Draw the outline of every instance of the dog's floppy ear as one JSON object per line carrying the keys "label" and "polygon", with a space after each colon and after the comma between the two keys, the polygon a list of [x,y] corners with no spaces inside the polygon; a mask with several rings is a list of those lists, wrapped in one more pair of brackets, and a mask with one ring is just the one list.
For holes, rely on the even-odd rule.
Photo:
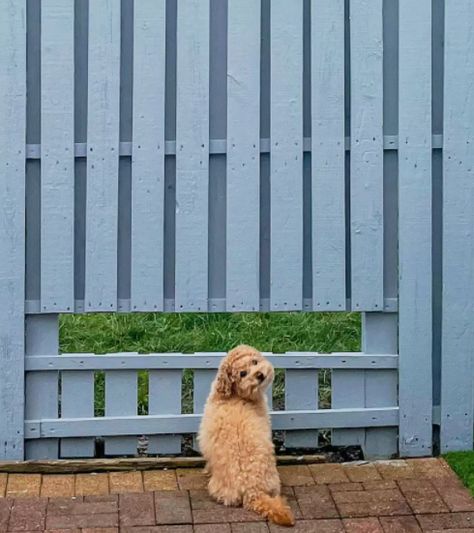
{"label": "dog's floppy ear", "polygon": [[230,397],[232,393],[232,385],[231,366],[228,361],[224,361],[220,366],[218,372],[216,384],[216,391],[220,394],[225,397]]}

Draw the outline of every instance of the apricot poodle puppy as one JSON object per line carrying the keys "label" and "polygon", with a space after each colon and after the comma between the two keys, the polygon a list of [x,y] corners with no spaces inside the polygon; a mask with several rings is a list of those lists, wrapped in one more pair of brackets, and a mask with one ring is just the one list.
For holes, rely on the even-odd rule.
{"label": "apricot poodle puppy", "polygon": [[208,487],[211,497],[228,506],[237,506],[242,505],[247,509],[252,510],[277,524],[288,526],[294,525],[294,517],[290,508],[280,494],[280,479],[277,471],[265,390],[273,382],[274,370],[271,364],[256,349],[242,344],[230,351],[222,361],[208,397],[198,436],[200,449],[206,461],[206,468],[210,478]]}

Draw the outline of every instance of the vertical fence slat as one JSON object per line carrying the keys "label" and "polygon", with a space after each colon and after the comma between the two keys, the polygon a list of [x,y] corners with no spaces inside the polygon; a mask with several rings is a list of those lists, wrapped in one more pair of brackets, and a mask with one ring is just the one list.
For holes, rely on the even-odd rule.
{"label": "vertical fence slat", "polygon": [[120,0],[106,0],[89,3],[88,91],[87,148],[87,196],[86,219],[86,269],[85,310],[90,311],[114,311],[117,307],[118,192],[119,134],[120,60]]}
{"label": "vertical fence slat", "polygon": [[[105,372],[105,416],[137,416],[138,380],[137,371],[132,371],[119,370]],[[105,455],[133,455],[137,453],[137,438],[132,436],[114,437],[105,439]]]}
{"label": "vertical fence slat", "polygon": [[[61,375],[61,418],[69,418],[94,417],[94,372],[90,371],[64,371]],[[95,453],[95,438],[65,438],[60,441],[61,458],[88,457],[94,457]]]}
{"label": "vertical fence slat", "polygon": [[133,122],[132,167],[132,236],[131,283],[131,309],[143,311],[163,311],[164,212],[165,116],[165,37],[166,9],[164,0],[140,0],[134,2]]}
{"label": "vertical fence slat", "polygon": [[208,216],[209,164],[209,57],[210,9],[209,0],[179,0],[177,7],[177,99],[176,122],[176,231],[175,303],[177,311],[206,311],[208,306]]}
{"label": "vertical fence slat", "polygon": [[351,83],[351,234],[352,306],[353,310],[377,311],[383,309],[383,113],[383,50],[382,27],[382,0],[350,0]]}
{"label": "vertical fence slat", "polygon": [[400,373],[399,386],[400,426],[399,449],[402,455],[414,456],[431,454],[432,444],[432,382],[430,378],[432,374],[432,265],[431,248],[432,242],[431,219],[432,176],[431,169],[432,154],[431,99],[431,0],[421,0],[414,4],[408,0],[400,0],[399,7],[399,190],[399,337]]}
{"label": "vertical fence slat", "polygon": [[474,58],[474,4],[468,0],[450,0],[445,2],[444,113],[443,192],[443,280],[441,411],[441,451],[471,450],[473,446],[473,380],[472,347],[474,343],[474,240],[473,236],[474,220]]}
{"label": "vertical fence slat", "polygon": [[23,460],[24,410],[24,361],[25,225],[25,123],[26,101],[26,0],[10,0],[2,4],[0,12],[0,200],[0,256],[0,296],[2,304],[0,310],[0,377],[0,427],[0,459]]}
{"label": "vertical fence slat", "polygon": [[[59,401],[58,392],[58,372],[49,371],[26,372],[25,385],[25,419],[30,420],[53,419],[58,417],[58,405]],[[27,316],[25,326],[25,353],[29,356],[51,355],[59,353],[59,328],[58,315],[50,314]],[[25,460],[41,459],[58,459],[59,443],[58,439],[46,439],[27,440],[25,444]]]}
{"label": "vertical fence slat", "polygon": [[[216,375],[216,371],[203,369],[204,370],[194,370],[193,407],[193,412],[198,414],[202,413],[211,388],[211,385]],[[198,448],[196,439],[194,437],[194,446],[197,451]]]}
{"label": "vertical fence slat", "polygon": [[[181,414],[182,370],[163,370],[161,371],[150,371],[149,376],[149,414],[153,415],[162,414]],[[168,454],[179,454],[181,451],[181,435],[164,435],[150,438],[149,453]]]}
{"label": "vertical fence slat", "polygon": [[44,0],[41,5],[41,285],[41,311],[46,312],[64,312],[74,309],[74,4],[73,0]]}
{"label": "vertical fence slat", "polygon": [[318,310],[340,311],[346,308],[345,274],[345,159],[344,98],[344,0],[313,0],[311,7],[311,102],[312,116],[311,120],[312,142],[312,225],[313,309]]}
{"label": "vertical fence slat", "polygon": [[259,268],[260,150],[260,29],[261,8],[260,0],[230,0],[228,6],[227,121],[227,233],[226,256],[226,303],[228,311],[253,311],[259,309]]}
{"label": "vertical fence slat", "polygon": [[[318,409],[318,370],[286,370],[285,375],[285,410],[311,410]],[[285,446],[288,448],[316,448],[318,444],[319,430],[309,430],[287,431],[285,435]]]}
{"label": "vertical fence slat", "polygon": [[[367,354],[397,354],[398,330],[397,332],[398,318],[396,313],[364,313],[362,323],[362,351]],[[398,376],[396,371],[384,370],[365,370],[365,398],[364,407],[396,407],[398,400]],[[393,456],[397,453],[398,443],[398,427],[389,428],[369,428],[365,430],[365,443],[364,450],[366,458],[380,458]]]}
{"label": "vertical fence slat", "polygon": [[303,1],[272,0],[271,5],[271,73],[271,176],[270,180],[271,198],[271,276],[270,307],[272,311],[302,309],[303,289],[303,115]]}
{"label": "vertical fence slat", "polygon": [[[365,405],[365,374],[364,370],[333,370],[331,374],[331,406],[334,409],[347,408],[363,408]],[[364,447],[366,430],[362,428],[358,429],[336,429],[332,431],[331,444],[337,446],[358,445]]]}

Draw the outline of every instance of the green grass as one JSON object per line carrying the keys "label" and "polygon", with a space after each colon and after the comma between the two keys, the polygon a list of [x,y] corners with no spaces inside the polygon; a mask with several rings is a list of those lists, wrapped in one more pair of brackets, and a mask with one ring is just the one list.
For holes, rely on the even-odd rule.
{"label": "green grass", "polygon": [[[224,352],[241,343],[253,345],[260,350],[278,353],[289,351],[316,351],[326,353],[337,351],[360,351],[360,315],[348,313],[272,313],[206,314],[165,314],[146,313],[142,314],[111,314],[65,315],[60,318],[60,348],[62,352],[74,353],[85,352],[100,354],[115,352],[168,352],[189,353],[207,351]],[[147,414],[148,396],[148,379],[146,371],[139,374],[138,414]],[[185,371],[183,379],[183,412],[192,412],[192,371]],[[99,372],[96,376],[95,388],[96,394],[95,409],[97,417],[104,414],[104,374]],[[330,373],[323,370],[320,374],[320,407],[327,407],[330,403]],[[284,372],[277,372],[274,387],[274,405],[276,409],[282,408],[284,400]]]}
{"label": "green grass", "polygon": [[444,457],[448,463],[464,483],[470,490],[472,495],[474,496],[474,452],[451,452],[444,455]]}

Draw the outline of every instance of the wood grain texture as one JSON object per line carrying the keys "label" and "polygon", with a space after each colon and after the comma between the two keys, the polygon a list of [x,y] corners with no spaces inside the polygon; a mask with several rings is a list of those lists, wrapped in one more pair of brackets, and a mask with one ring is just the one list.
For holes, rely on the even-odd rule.
{"label": "wood grain texture", "polygon": [[399,146],[399,243],[399,352],[400,356],[399,403],[401,412],[399,452],[405,456],[421,456],[432,453],[432,382],[425,377],[431,375],[432,343],[432,192],[431,98],[432,94],[431,73],[431,18],[432,0],[422,0],[415,4],[406,0],[399,0],[399,136],[402,140]]}
{"label": "wood grain texture", "polygon": [[24,453],[24,323],[25,275],[25,176],[26,46],[26,9],[25,0],[7,0],[2,6],[0,13],[0,216],[0,256],[0,296],[2,303],[0,310],[0,400],[0,459],[11,459],[22,460]]}

